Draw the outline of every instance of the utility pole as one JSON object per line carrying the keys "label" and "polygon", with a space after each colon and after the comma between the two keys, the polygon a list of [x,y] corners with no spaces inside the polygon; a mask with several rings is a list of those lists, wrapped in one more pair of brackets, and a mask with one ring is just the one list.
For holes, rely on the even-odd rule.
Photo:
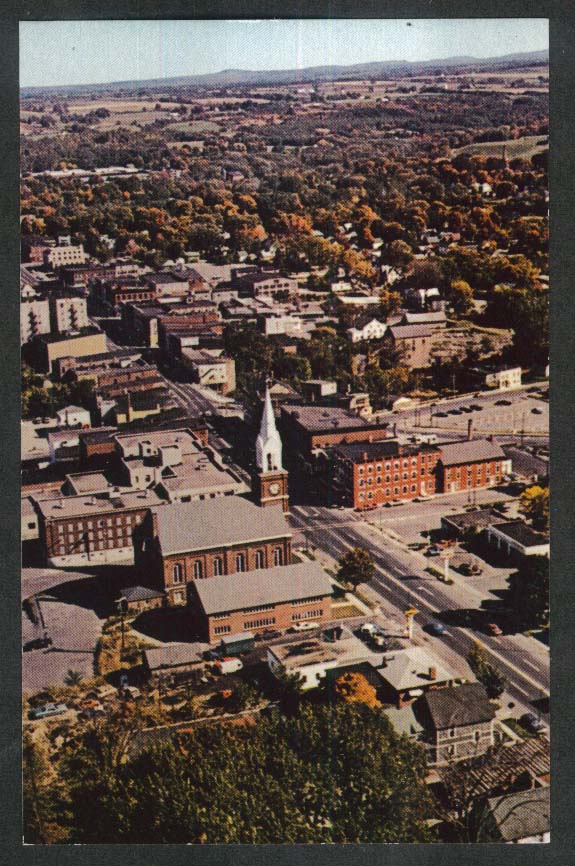
{"label": "utility pole", "polygon": [[121,620],[121,659],[123,658],[125,650],[125,616],[127,612],[128,604],[126,597],[121,597],[117,603],[120,614]]}

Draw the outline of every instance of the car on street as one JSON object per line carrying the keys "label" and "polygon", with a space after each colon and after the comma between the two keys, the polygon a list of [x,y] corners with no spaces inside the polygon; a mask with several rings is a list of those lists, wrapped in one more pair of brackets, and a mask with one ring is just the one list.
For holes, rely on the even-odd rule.
{"label": "car on street", "polygon": [[444,418],[447,417],[447,413],[445,412],[438,412],[434,413],[435,418],[436,417]]}
{"label": "car on street", "polygon": [[53,703],[48,703],[40,707],[34,709],[29,712],[29,718],[34,720],[41,719],[63,714],[68,711],[68,705],[61,703],[57,704]]}
{"label": "car on street", "polygon": [[472,407],[471,406],[467,407],[463,406],[462,408],[461,406],[461,411],[465,413],[469,413],[473,411]]}
{"label": "car on street", "polygon": [[301,632],[314,630],[320,627],[318,622],[312,622],[305,621],[296,623],[291,627],[290,632]]}
{"label": "car on street", "polygon": [[497,406],[508,406],[512,405],[512,401],[502,399],[497,401],[496,401],[494,405]]}
{"label": "car on street", "polygon": [[437,556],[441,555],[443,549],[435,545],[433,545],[429,547],[425,553],[425,555],[430,556]]}
{"label": "car on street", "polygon": [[473,411],[483,411],[483,406],[479,404],[471,404],[470,407]]}
{"label": "car on street", "polygon": [[495,623],[486,623],[486,632],[493,636],[501,636],[503,633],[502,629]]}
{"label": "car on street", "polygon": [[523,715],[520,720],[523,727],[533,733],[539,733],[545,730],[545,725],[536,714],[530,712]]}
{"label": "car on street", "polygon": [[535,407],[530,411],[534,414],[535,414],[539,415],[542,414],[542,410],[540,408],[536,407]]}
{"label": "car on street", "polygon": [[430,635],[439,636],[446,634],[446,629],[443,624],[437,621],[431,621],[426,627],[426,629]]}
{"label": "car on street", "polygon": [[449,411],[449,414],[454,415],[460,415],[462,414],[462,410],[460,409],[453,409]]}

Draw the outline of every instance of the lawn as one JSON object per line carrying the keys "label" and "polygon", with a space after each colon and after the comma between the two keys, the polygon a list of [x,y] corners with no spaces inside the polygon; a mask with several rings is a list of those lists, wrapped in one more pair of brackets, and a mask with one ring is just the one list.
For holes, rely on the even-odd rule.
{"label": "lawn", "polygon": [[358,616],[362,616],[363,612],[353,604],[348,604],[344,605],[340,605],[332,606],[332,617],[335,619],[346,618]]}

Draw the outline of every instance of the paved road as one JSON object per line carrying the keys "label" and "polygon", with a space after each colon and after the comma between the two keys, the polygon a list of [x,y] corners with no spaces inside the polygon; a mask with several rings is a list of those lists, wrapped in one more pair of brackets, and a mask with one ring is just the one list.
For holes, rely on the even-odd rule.
{"label": "paved road", "polygon": [[474,642],[480,640],[496,665],[504,672],[508,679],[507,695],[516,703],[532,711],[531,702],[549,694],[548,651],[536,641],[523,635],[505,635],[497,638],[474,632],[472,628],[449,627],[445,636],[432,638],[420,630],[442,611],[478,606],[478,597],[485,597],[485,591],[475,591],[459,582],[451,586],[446,586],[425,572],[423,559],[386,540],[379,531],[348,515],[333,515],[334,526],[314,528],[314,522],[319,522],[318,517],[310,513],[321,509],[294,509],[291,520],[295,527],[306,527],[308,539],[313,546],[335,558],[355,546],[362,546],[370,550],[376,564],[377,575],[371,586],[380,597],[384,606],[392,608],[396,616],[413,603],[418,609],[416,636],[418,642],[425,643],[458,672],[468,672],[466,658]]}
{"label": "paved road", "polygon": [[220,396],[216,392],[210,393],[208,389],[192,383],[175,382],[163,377],[174,398],[190,415],[226,413],[234,410],[243,411],[234,401]]}

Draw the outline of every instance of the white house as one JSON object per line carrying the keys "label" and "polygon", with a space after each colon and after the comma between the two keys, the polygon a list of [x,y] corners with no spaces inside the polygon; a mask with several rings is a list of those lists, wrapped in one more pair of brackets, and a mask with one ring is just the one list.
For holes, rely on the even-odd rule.
{"label": "white house", "polygon": [[521,387],[522,381],[522,367],[516,367],[514,368],[500,370],[486,375],[485,382],[486,386],[490,388],[495,388],[501,390],[506,390]]}
{"label": "white house", "polygon": [[361,329],[351,328],[347,329],[347,333],[352,342],[355,343],[365,340],[370,340],[381,339],[384,335],[387,329],[387,324],[379,321],[375,318],[366,323]]}

